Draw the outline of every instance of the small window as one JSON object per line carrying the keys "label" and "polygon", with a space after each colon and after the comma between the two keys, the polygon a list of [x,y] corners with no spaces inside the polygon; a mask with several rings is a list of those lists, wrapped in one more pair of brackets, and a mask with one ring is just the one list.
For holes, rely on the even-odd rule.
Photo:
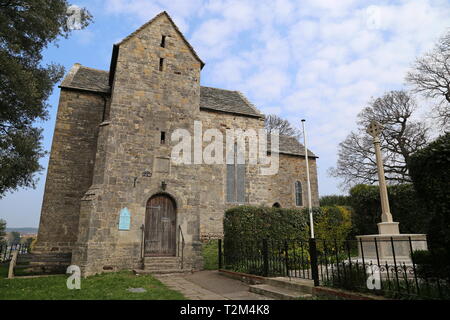
{"label": "small window", "polygon": [[164,65],[164,58],[160,58],[159,67],[159,71],[163,71]]}
{"label": "small window", "polygon": [[302,186],[300,181],[296,181],[298,182],[295,182],[295,198],[296,206],[303,206],[302,190]]}
{"label": "small window", "polygon": [[276,202],[277,203],[274,203],[272,207],[275,208],[281,208],[281,207],[280,203]]}
{"label": "small window", "polygon": [[166,37],[164,34],[162,37],[160,46],[163,48],[165,48],[166,44]]}
{"label": "small window", "polygon": [[161,134],[161,138],[160,140],[161,144],[165,144],[166,142],[166,132],[162,131]]}

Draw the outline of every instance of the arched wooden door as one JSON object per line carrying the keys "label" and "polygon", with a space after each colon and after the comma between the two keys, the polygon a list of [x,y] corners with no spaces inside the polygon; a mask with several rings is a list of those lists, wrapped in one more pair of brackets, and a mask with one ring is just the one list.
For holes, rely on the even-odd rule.
{"label": "arched wooden door", "polygon": [[146,209],[145,226],[145,256],[176,256],[176,207],[173,199],[166,195],[155,195],[147,203]]}

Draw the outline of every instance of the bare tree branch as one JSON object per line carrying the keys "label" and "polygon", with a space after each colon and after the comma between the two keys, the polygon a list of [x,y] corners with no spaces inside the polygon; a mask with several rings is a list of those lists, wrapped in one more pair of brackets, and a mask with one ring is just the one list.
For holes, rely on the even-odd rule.
{"label": "bare tree branch", "polygon": [[297,128],[293,127],[291,123],[287,120],[281,118],[276,115],[267,115],[265,119],[265,127],[266,131],[270,134],[273,130],[278,129],[280,135],[285,135],[294,137],[298,140],[299,139],[301,134],[299,130]]}
{"label": "bare tree branch", "polygon": [[380,98],[370,101],[369,106],[363,109],[358,115],[358,131],[350,133],[344,141],[339,144],[337,166],[328,170],[331,176],[343,179],[342,187],[347,188],[359,183],[373,184],[378,181],[376,161],[372,138],[366,132],[366,128],[373,119],[385,126],[380,138],[383,155],[386,180],[394,184],[411,182],[408,172],[407,165],[410,155],[427,144],[428,140],[428,129],[424,123],[410,120],[416,108],[416,104],[412,97],[404,91],[390,91]]}
{"label": "bare tree branch", "polygon": [[407,73],[406,81],[414,87],[414,92],[419,93],[428,98],[437,98],[438,100],[434,110],[437,118],[444,130],[450,127],[450,29],[444,36],[440,38],[433,50],[422,57],[417,59],[413,66],[413,70]]}

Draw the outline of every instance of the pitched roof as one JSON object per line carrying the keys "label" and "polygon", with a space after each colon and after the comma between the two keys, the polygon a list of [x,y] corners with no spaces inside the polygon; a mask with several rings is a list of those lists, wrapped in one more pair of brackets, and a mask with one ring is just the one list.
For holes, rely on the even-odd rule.
{"label": "pitched roof", "polygon": [[263,116],[256,107],[247,100],[243,94],[238,91],[233,91],[209,87],[202,86],[200,92],[200,109],[216,111],[220,111],[228,113],[232,113],[262,118]]}
{"label": "pitched roof", "polygon": [[60,86],[62,88],[69,88],[90,91],[102,93],[110,93],[110,87],[108,81],[109,77],[109,73],[106,71],[94,69],[82,66],[77,63],[72,68],[62,82]]}
{"label": "pitched roof", "polygon": [[[305,156],[305,150],[304,145],[299,142],[295,137],[280,135],[279,138],[279,154],[283,154],[306,157]],[[308,149],[308,157],[314,158],[318,158],[312,151]],[[271,140],[269,135],[267,139],[268,146],[268,150],[269,150],[276,151],[271,149]]]}
{"label": "pitched roof", "polygon": [[[200,94],[200,108],[205,110],[230,113],[247,116],[262,118],[263,116],[240,92],[207,87],[201,87]],[[109,75],[107,71],[93,69],[85,67],[79,64],[75,64],[64,79],[60,86],[62,88],[69,88],[95,92],[106,93],[110,93],[109,79]]]}
{"label": "pitched roof", "polygon": [[[200,106],[201,110],[228,113],[245,116],[262,118],[264,117],[252,103],[247,100],[243,94],[238,91],[227,90],[202,86],[200,92]],[[85,67],[77,63],[73,66],[60,85],[61,88],[81,90],[103,94],[110,94],[109,77],[109,72]],[[279,153],[297,156],[305,156],[304,147],[296,138],[287,136],[280,135],[279,146]],[[308,149],[308,156],[314,158],[318,157]],[[268,150],[271,150],[271,140],[268,136]]]}

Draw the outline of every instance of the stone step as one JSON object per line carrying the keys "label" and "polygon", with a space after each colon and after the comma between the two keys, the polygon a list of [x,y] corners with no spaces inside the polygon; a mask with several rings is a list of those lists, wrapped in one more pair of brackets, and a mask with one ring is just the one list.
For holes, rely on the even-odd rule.
{"label": "stone step", "polygon": [[191,270],[176,268],[178,269],[164,269],[156,270],[138,269],[134,269],[133,271],[136,275],[143,274],[143,275],[148,274],[166,274],[185,273],[191,273]]}
{"label": "stone step", "polygon": [[175,262],[179,262],[181,259],[177,257],[144,257],[144,262],[149,263],[154,263],[152,262],[158,263]]}
{"label": "stone step", "polygon": [[270,285],[276,287],[284,288],[307,294],[312,294],[313,288],[314,288],[314,284],[313,280],[311,280],[295,278],[276,277],[274,278],[269,278],[265,279],[264,283],[268,285]]}
{"label": "stone step", "polygon": [[271,285],[265,284],[260,284],[258,285],[250,285],[249,290],[250,292],[258,294],[279,300],[295,300],[299,299],[312,297],[312,295],[294,290],[285,288],[276,287]]}
{"label": "stone step", "polygon": [[148,263],[144,264],[144,269],[147,270],[155,270],[172,269],[176,269],[180,268],[180,264],[176,263],[164,264],[146,264]]}

